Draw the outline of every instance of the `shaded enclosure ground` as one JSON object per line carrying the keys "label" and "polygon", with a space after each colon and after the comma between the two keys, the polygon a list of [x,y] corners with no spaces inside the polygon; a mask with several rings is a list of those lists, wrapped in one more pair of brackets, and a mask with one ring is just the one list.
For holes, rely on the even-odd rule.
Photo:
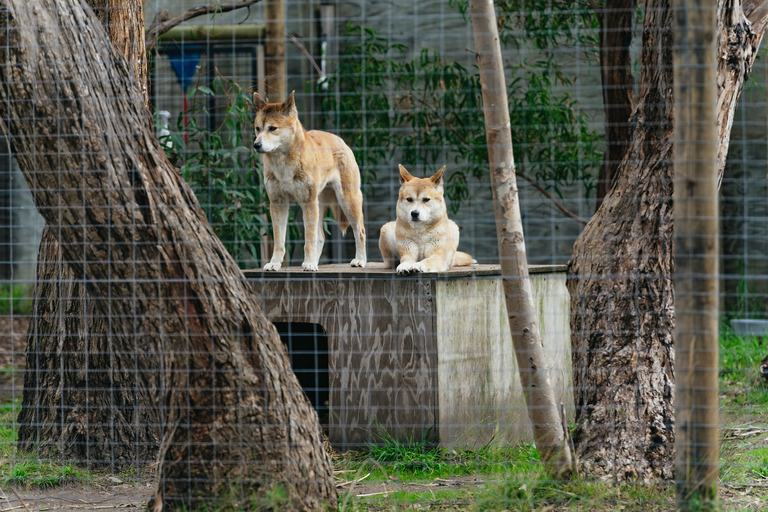
{"label": "shaded enclosure ground", "polygon": [[[488,446],[466,451],[443,450],[417,438],[405,443],[385,439],[365,453],[332,454],[341,510],[380,512],[396,510],[467,511],[609,511],[618,510],[646,512],[674,510],[674,488],[670,483],[620,485],[576,479],[569,482],[550,482],[540,470],[536,449],[530,445],[507,447]],[[0,512],[32,510],[144,510],[154,488],[154,472],[151,466],[138,476],[132,467],[99,472],[67,461],[43,460],[15,449],[16,421],[22,394],[25,338],[29,318],[17,315],[13,320],[0,316],[0,453]],[[768,340],[735,336],[724,323],[721,339],[721,420],[723,425],[721,455],[721,495],[724,511],[768,510],[768,386],[758,373],[759,362],[768,352]],[[213,496],[209,510],[232,511],[241,509],[237,500],[222,501]],[[278,491],[273,502],[274,509],[282,510]]]}

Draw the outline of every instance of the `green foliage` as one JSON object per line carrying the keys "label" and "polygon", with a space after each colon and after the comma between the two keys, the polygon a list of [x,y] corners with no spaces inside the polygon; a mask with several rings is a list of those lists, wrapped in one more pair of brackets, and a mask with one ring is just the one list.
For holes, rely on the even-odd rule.
{"label": "green foliage", "polygon": [[[346,41],[338,69],[329,78],[331,89],[341,90],[341,95],[326,95],[321,108],[355,152],[365,182],[369,185],[377,181],[376,168],[399,156],[407,166],[421,165],[435,170],[449,157],[455,164],[447,175],[446,194],[454,211],[469,198],[470,180],[487,180],[488,157],[479,74],[426,48],[412,58],[404,45],[391,44],[370,28],[350,25],[345,30]],[[563,71],[552,50],[566,43],[593,49],[596,20],[590,10],[564,4],[553,5],[550,15],[520,14],[518,2],[507,2],[500,6],[501,36],[506,45],[533,49],[510,70],[512,77],[508,85],[508,97],[517,170],[561,195],[562,187],[581,182],[588,197],[595,184],[595,172],[601,162],[601,136],[590,127],[590,120],[566,89],[574,83]],[[462,11],[466,3],[453,2]]]}
{"label": "green foliage", "polygon": [[736,334],[731,328],[727,321],[722,321],[720,327],[720,341],[719,360],[720,372],[725,383],[731,384],[740,383],[747,387],[757,378],[759,363],[766,354],[766,338],[758,336],[744,336]]}
{"label": "green foliage", "polygon": [[744,261],[738,261],[738,275],[741,277],[737,285],[736,293],[736,300],[734,304],[729,304],[731,310],[725,311],[725,315],[732,319],[737,319],[762,318],[765,306],[760,293],[754,289],[750,291],[750,280],[746,270]]}
{"label": "green foliage", "polygon": [[[190,88],[187,94],[189,109],[179,114],[174,132],[160,140],[170,161],[180,166],[181,175],[192,187],[215,232],[241,267],[248,265],[248,256],[258,264],[260,254],[259,243],[264,235],[272,232],[269,216],[269,201],[264,188],[261,163],[252,148],[253,132],[253,112],[251,96],[235,82],[216,76],[208,86],[199,84]],[[289,240],[298,239],[296,222],[290,222]],[[291,221],[296,221],[294,209]]]}
{"label": "green foliage", "polygon": [[7,282],[0,282],[0,315],[9,315],[12,313],[15,315],[28,315],[31,310],[33,294],[33,287],[29,285],[24,285]]}

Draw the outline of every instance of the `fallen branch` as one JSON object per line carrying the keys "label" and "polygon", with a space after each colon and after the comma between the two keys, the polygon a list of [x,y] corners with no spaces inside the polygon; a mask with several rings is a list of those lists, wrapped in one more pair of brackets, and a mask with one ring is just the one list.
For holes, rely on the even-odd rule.
{"label": "fallen branch", "polygon": [[352,480],[336,484],[336,487],[339,488],[359,482],[367,478],[372,473],[369,473],[364,476],[357,479]]}
{"label": "fallen branch", "polygon": [[752,427],[741,428],[735,427],[731,427],[723,429],[723,440],[739,440],[759,435],[768,432],[768,428]]}
{"label": "fallen branch", "polygon": [[364,494],[359,494],[355,496],[357,497],[369,497],[373,496],[389,494],[394,492],[396,491],[383,491],[385,492],[370,493]]}
{"label": "fallen branch", "polygon": [[14,487],[11,487],[12,492],[15,494],[19,501],[21,505],[27,512],[31,512],[30,510],[22,499],[21,497],[15,489]]}

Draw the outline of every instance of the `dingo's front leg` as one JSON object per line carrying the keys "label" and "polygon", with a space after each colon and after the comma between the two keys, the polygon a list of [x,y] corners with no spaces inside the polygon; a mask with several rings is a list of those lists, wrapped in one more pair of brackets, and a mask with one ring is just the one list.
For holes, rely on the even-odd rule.
{"label": "dingo's front leg", "polygon": [[380,231],[379,247],[384,263],[384,268],[393,268],[399,259],[396,238],[396,221],[391,221],[383,226]]}
{"label": "dingo's front leg", "polygon": [[273,227],[274,245],[273,254],[270,262],[263,266],[265,271],[275,271],[280,270],[285,253],[285,243],[286,231],[289,213],[289,206],[287,200],[281,198],[277,201],[273,201],[270,197],[270,213],[272,220]]}
{"label": "dingo's front leg", "polygon": [[425,272],[437,272],[448,271],[449,265],[446,261],[444,255],[440,254],[436,254],[422,260],[418,264],[424,269],[418,271]]}
{"label": "dingo's front leg", "polygon": [[317,271],[320,254],[318,254],[318,226],[321,221],[319,217],[319,207],[317,195],[315,193],[307,202],[302,204],[304,223],[305,242],[304,247],[304,261],[301,267],[306,271]]}
{"label": "dingo's front leg", "polygon": [[418,254],[418,246],[410,240],[403,240],[397,239],[397,246],[401,263],[397,266],[397,275],[405,275],[414,272],[422,272],[426,271],[426,267],[421,262],[417,262]]}

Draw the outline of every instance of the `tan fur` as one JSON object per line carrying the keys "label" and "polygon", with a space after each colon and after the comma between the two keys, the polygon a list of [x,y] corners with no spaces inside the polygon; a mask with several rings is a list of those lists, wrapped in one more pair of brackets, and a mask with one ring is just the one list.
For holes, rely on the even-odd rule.
{"label": "tan fur", "polygon": [[302,208],[305,228],[304,270],[316,271],[324,242],[322,220],[329,207],[343,232],[352,227],[356,245],[356,256],[351,262],[352,266],[364,267],[366,262],[364,221],[362,207],[363,197],[360,188],[361,181],[358,167],[351,149],[336,135],[320,131],[306,131],[299,121],[293,94],[283,103],[267,103],[255,92],[253,99],[256,115],[254,123],[254,149],[261,154],[266,188],[270,201],[270,212],[273,224],[275,244],[271,261],[264,266],[265,270],[279,271],[285,252],[285,240],[289,202],[298,202]]}
{"label": "tan fur", "polygon": [[469,254],[457,251],[459,240],[459,227],[448,218],[443,193],[443,180],[444,166],[433,177],[421,179],[415,178],[401,165],[399,166],[401,187],[397,204],[397,219],[382,226],[379,242],[379,246],[386,268],[393,268],[397,263],[397,273],[401,275],[416,272],[438,272],[445,271],[452,266],[467,266],[477,262]]}

